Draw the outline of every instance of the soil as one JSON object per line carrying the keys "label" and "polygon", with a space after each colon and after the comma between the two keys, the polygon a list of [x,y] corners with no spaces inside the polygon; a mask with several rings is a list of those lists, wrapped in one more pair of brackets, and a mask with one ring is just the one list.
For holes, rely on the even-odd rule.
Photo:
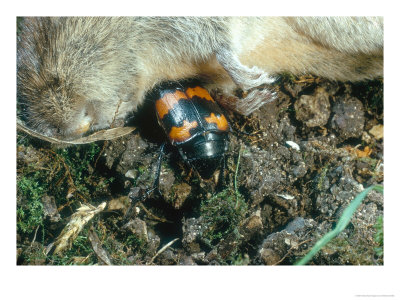
{"label": "soil", "polygon": [[[96,151],[90,146],[73,147],[61,149],[20,134],[18,138],[17,155],[18,195],[17,264],[124,264],[189,265],[291,265],[303,257],[322,236],[334,228],[344,209],[364,188],[376,184],[383,184],[383,80],[370,81],[357,84],[330,81],[310,76],[296,77],[284,75],[276,86],[277,100],[264,106],[248,117],[225,111],[231,123],[230,146],[223,165],[210,179],[203,179],[182,160],[174,147],[167,145],[160,174],[160,193],[154,192],[134,204],[127,195],[140,196],[153,185],[160,146],[166,138],[158,126],[151,105],[145,106],[128,122],[138,127],[136,132],[115,140],[96,143]],[[373,191],[363,200],[346,229],[314,256],[309,265],[383,265],[383,256],[377,250],[383,244],[377,237],[377,221],[383,214],[383,194]],[[51,246],[80,204],[85,202],[96,206],[107,201],[107,208],[93,217],[66,251],[53,256]],[[24,185],[26,178],[33,175],[38,184]],[[37,197],[38,210],[31,205],[32,197]],[[81,171],[78,161],[85,162]],[[130,206],[130,215],[125,216]]]}

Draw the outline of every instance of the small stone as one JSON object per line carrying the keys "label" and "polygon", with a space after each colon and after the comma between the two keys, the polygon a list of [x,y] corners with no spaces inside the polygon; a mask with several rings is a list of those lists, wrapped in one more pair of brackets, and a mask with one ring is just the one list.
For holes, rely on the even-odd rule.
{"label": "small stone", "polygon": [[45,216],[49,217],[50,221],[53,222],[58,222],[61,218],[59,213],[58,212],[57,207],[55,202],[55,198],[52,196],[44,195],[42,198],[42,200],[44,215]]}
{"label": "small stone", "polygon": [[291,200],[295,199],[295,197],[288,194],[278,194],[276,195],[282,198],[287,200]]}
{"label": "small stone", "polygon": [[197,262],[204,263],[206,255],[205,252],[199,252],[191,254],[191,259],[192,257],[193,261]]}
{"label": "small stone", "polygon": [[131,231],[131,232],[135,234],[139,237],[147,241],[148,241],[147,228],[146,223],[142,220],[138,218],[136,218],[130,221],[121,227],[125,230],[127,229]]}
{"label": "small stone", "polygon": [[271,249],[266,249],[262,248],[260,251],[260,255],[262,262],[266,265],[273,265],[279,262],[280,258],[278,254],[277,254]]}
{"label": "small stone", "polygon": [[150,230],[147,231],[148,241],[148,253],[152,255],[155,255],[160,244],[160,238],[159,236],[155,234],[155,232],[150,229]]}
{"label": "small stone", "polygon": [[205,260],[206,260],[211,263],[214,261],[217,261],[218,257],[218,253],[217,249],[212,249],[206,256]]}
{"label": "small stone", "polygon": [[296,143],[292,141],[286,141],[286,144],[290,147],[298,151],[300,151],[300,146]]}
{"label": "small stone", "polygon": [[194,261],[192,257],[190,256],[186,256],[184,257],[179,261],[179,265],[197,265]]}
{"label": "small stone", "polygon": [[369,129],[369,133],[374,136],[377,140],[382,139],[384,135],[384,125],[379,124],[372,127],[370,131]]}
{"label": "small stone", "polygon": [[245,223],[246,223],[245,227],[247,227],[245,228],[252,231],[257,230],[263,229],[262,228],[263,226],[261,217],[257,215],[254,215],[250,217],[249,218]]}
{"label": "small stone", "polygon": [[239,229],[239,233],[242,235],[241,238],[244,242],[249,240],[256,234],[262,230],[263,226],[262,220],[260,216],[256,214],[254,214],[245,220],[243,225]]}
{"label": "small stone", "polygon": [[367,144],[371,143],[371,141],[372,137],[365,131],[363,131],[361,138],[363,142],[365,142]]}
{"label": "small stone", "polygon": [[297,217],[286,226],[285,230],[289,233],[295,233],[295,232],[300,230],[304,228],[305,226],[305,219],[301,217]]}
{"label": "small stone", "polygon": [[132,169],[128,170],[125,174],[125,177],[129,178],[134,179],[136,178],[138,174],[137,170],[133,170]]}
{"label": "small stone", "polygon": [[182,242],[183,246],[188,249],[190,253],[200,252],[200,246],[198,242],[197,241],[200,236],[201,236],[203,231],[201,218],[197,219],[193,218],[189,218],[189,219],[184,220],[182,228],[183,233],[183,237]]}
{"label": "small stone", "polygon": [[291,171],[292,175],[296,177],[296,178],[305,176],[307,172],[307,168],[304,162],[301,162],[297,165],[293,166],[292,170]]}

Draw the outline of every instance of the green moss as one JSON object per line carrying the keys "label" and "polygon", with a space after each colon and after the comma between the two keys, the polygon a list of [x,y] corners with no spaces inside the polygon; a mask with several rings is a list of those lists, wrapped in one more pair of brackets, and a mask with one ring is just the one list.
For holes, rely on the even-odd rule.
{"label": "green moss", "polygon": [[223,238],[234,231],[245,216],[248,208],[243,196],[231,189],[226,189],[207,200],[203,201],[200,208],[201,214],[204,219],[207,229],[204,231],[203,236],[211,245],[215,245]]}
{"label": "green moss", "polygon": [[[17,137],[17,150],[18,154],[17,165],[17,231],[18,237],[17,248],[21,250],[17,263],[25,264],[36,260],[36,254],[30,250],[32,241],[39,241],[43,247],[53,242],[62,229],[63,223],[52,223],[44,217],[44,212],[42,200],[45,195],[54,197],[56,205],[62,219],[67,218],[79,208],[81,203],[86,201],[92,203],[96,199],[109,193],[109,184],[114,178],[107,179],[98,174],[93,168],[100,153],[101,149],[98,144],[85,145],[54,150],[47,148],[32,147],[29,143],[29,138],[24,138],[20,133]],[[50,264],[75,264],[73,257],[89,255],[90,244],[82,245],[84,234],[81,233],[79,238],[73,245],[74,250],[67,251],[63,258],[55,257],[50,259]],[[95,256],[85,261],[85,264],[97,262]]]}
{"label": "green moss", "polygon": [[243,254],[243,255],[240,253],[235,255],[231,258],[231,262],[230,265],[239,265],[237,266],[249,265],[250,263],[250,259],[248,255],[247,254]]}
{"label": "green moss", "polygon": [[298,77],[291,73],[287,72],[282,72],[284,73],[279,74],[279,78],[278,81],[281,82],[287,82],[292,83],[297,80],[298,80]]}
{"label": "green moss", "polygon": [[70,174],[77,191],[85,197],[90,198],[95,193],[101,192],[115,179],[112,178],[101,180],[94,174],[90,170],[90,166],[95,164],[100,151],[99,144],[93,143],[87,146],[80,146],[61,149],[57,151],[59,158],[65,162],[69,169]]}
{"label": "green moss", "polygon": [[132,251],[139,254],[143,256],[144,255],[147,253],[148,245],[148,244],[145,240],[141,238],[138,235],[134,234],[130,234],[126,239],[126,240],[125,244],[130,247],[131,247]]}
{"label": "green moss", "polygon": [[376,256],[379,258],[383,258],[384,253],[383,250],[384,239],[383,226],[383,216],[379,216],[374,226],[374,227],[376,230],[374,237],[375,242],[379,245],[378,246],[374,248]]}
{"label": "green moss", "polygon": [[361,239],[355,234],[350,237],[342,237],[340,236],[330,242],[322,251],[326,251],[329,253],[335,253],[335,255],[331,255],[330,264],[343,265],[343,264],[354,265],[372,265],[374,262],[374,254],[371,247],[366,241]]}
{"label": "green moss", "polygon": [[33,265],[40,265],[45,263],[46,259],[45,251],[45,247],[41,244],[37,242],[36,243],[32,243],[21,255],[23,258],[24,264]]}
{"label": "green moss", "polygon": [[40,172],[36,172],[31,175],[24,176],[20,177],[17,183],[17,192],[21,200],[22,199],[26,199],[29,201],[23,201],[17,208],[17,231],[22,233],[29,234],[36,230],[37,226],[43,226],[43,206],[41,202],[41,199],[44,193],[47,188],[47,184],[43,180],[42,176]]}
{"label": "green moss", "polygon": [[316,187],[318,191],[323,191],[324,189],[324,184],[327,174],[330,169],[331,165],[330,163],[326,163],[319,172],[319,175],[316,177],[317,181]]}

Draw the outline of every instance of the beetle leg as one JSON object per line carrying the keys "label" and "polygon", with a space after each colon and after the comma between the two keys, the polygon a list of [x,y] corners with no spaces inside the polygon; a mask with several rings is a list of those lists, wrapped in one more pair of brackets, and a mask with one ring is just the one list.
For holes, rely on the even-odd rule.
{"label": "beetle leg", "polygon": [[145,201],[154,191],[158,191],[159,194],[159,181],[160,177],[162,160],[164,155],[164,151],[166,143],[163,143],[160,148],[160,153],[157,162],[157,167],[155,179],[153,184],[151,188],[144,189],[139,187],[133,187],[130,191],[128,195],[131,201],[131,203],[124,217],[123,222],[126,223],[131,216],[133,212],[133,208],[137,205],[137,203]]}
{"label": "beetle leg", "polygon": [[222,158],[220,172],[218,178],[218,182],[216,187],[216,191],[218,192],[222,191],[224,187],[225,174],[226,163],[225,159],[225,155],[223,155]]}
{"label": "beetle leg", "polygon": [[155,189],[156,190],[159,192],[159,184],[161,169],[162,160],[164,155],[164,151],[166,143],[165,142],[161,145],[160,150],[160,151],[157,163],[156,177],[151,189],[150,189],[152,193]]}

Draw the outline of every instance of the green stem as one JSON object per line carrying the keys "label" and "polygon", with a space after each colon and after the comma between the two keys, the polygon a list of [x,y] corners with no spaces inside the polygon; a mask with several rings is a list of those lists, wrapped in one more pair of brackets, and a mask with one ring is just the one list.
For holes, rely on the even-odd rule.
{"label": "green stem", "polygon": [[242,149],[240,146],[239,152],[236,168],[234,180],[234,184],[236,200],[235,209],[238,207],[238,195],[237,180],[238,173],[240,161],[241,153]]}
{"label": "green stem", "polygon": [[326,234],[319,240],[317,242],[307,255],[302,258],[302,259],[295,263],[295,265],[304,265],[308,263],[317,252],[347,227],[353,215],[361,203],[362,201],[371,190],[375,190],[379,192],[383,193],[383,187],[380,185],[375,185],[367,188],[357,195],[354,200],[352,200],[348,207],[344,210],[342,215],[339,220],[335,229],[331,231]]}

